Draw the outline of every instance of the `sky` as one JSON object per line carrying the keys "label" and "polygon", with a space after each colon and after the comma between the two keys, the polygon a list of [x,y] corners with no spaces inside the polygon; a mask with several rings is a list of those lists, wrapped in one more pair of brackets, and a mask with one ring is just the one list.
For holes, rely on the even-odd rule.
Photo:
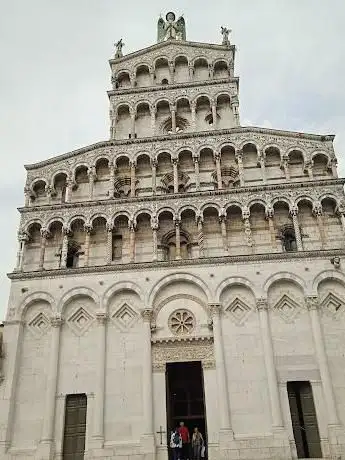
{"label": "sky", "polygon": [[339,162],[339,174],[345,177],[345,26],[345,0],[218,0],[214,1],[196,0],[135,0],[129,1],[103,0],[0,0],[1,9],[0,22],[0,160],[0,235],[2,244],[0,262],[0,320],[5,316],[10,283],[5,274],[13,270],[16,258],[19,215],[16,208],[24,203],[25,164],[33,163],[109,138],[108,103],[106,92],[111,86],[108,59],[113,56],[115,42],[123,37],[125,54],[156,43],[156,25],[159,15],[171,10],[178,15],[184,14],[187,26],[187,40],[221,44],[220,25],[232,28],[231,40],[237,47],[235,74],[240,77],[240,106],[241,124],[324,134],[336,134],[335,147]]}

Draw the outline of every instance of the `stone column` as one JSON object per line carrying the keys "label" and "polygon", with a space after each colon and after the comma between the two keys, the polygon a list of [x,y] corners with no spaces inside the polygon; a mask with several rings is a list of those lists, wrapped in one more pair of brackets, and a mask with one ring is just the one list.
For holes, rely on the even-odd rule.
{"label": "stone column", "polygon": [[264,152],[258,152],[258,164],[259,164],[261,169],[262,179],[263,183],[266,184],[267,182],[265,164],[265,156]]}
{"label": "stone column", "polygon": [[104,312],[100,311],[96,312],[97,326],[97,351],[98,355],[97,359],[96,376],[96,382],[93,417],[93,442],[98,448],[102,449],[104,444],[104,411],[105,389],[105,380],[106,358],[106,330],[107,314]]}
{"label": "stone column", "polygon": [[243,159],[243,151],[241,150],[237,150],[235,154],[235,157],[238,165],[240,184],[240,186],[244,186],[245,184],[244,176]]}
{"label": "stone column", "polygon": [[289,165],[289,159],[288,155],[283,155],[281,158],[281,162],[280,166],[282,170],[283,169],[285,174],[286,180],[290,180],[290,173],[288,163]]}
{"label": "stone column", "polygon": [[313,207],[312,211],[317,221],[319,231],[320,235],[321,245],[321,249],[325,249],[324,248],[326,244],[326,236],[324,224],[323,219],[323,211],[321,202],[315,202],[314,204],[313,202]]}
{"label": "stone column", "polygon": [[191,81],[193,81],[194,73],[194,65],[192,63],[188,63],[189,79]]}
{"label": "stone column", "polygon": [[151,85],[154,86],[155,84],[155,69],[152,67],[150,67],[149,70],[151,82]]}
{"label": "stone column", "polygon": [[50,355],[47,364],[48,369],[46,387],[44,399],[45,400],[43,418],[42,429],[39,449],[40,455],[44,458],[50,458],[54,436],[55,415],[56,397],[59,362],[60,340],[61,326],[63,322],[61,317],[58,315],[51,319],[51,325],[52,327],[51,334]]}
{"label": "stone column", "polygon": [[130,164],[130,184],[131,188],[130,191],[130,195],[131,197],[135,197],[136,195],[136,165],[134,161],[131,161]]}
{"label": "stone column", "polygon": [[200,212],[200,214],[196,216],[196,220],[198,235],[197,234],[199,253],[199,257],[203,257],[205,256],[204,249],[204,243],[203,224],[203,216]]}
{"label": "stone column", "polygon": [[197,156],[193,156],[194,167],[195,171],[195,177],[196,191],[199,191],[200,189],[200,179],[199,162],[199,157]]}
{"label": "stone column", "polygon": [[170,80],[170,84],[173,84],[174,82],[174,78],[175,66],[174,61],[169,61],[169,70]]}
{"label": "stone column", "polygon": [[174,192],[175,194],[178,193],[178,160],[177,158],[173,158],[172,161],[173,166],[173,170]]}
{"label": "stone column", "polygon": [[46,185],[45,188],[45,190],[47,198],[47,203],[50,204],[51,204],[52,192],[53,191],[51,186],[50,185]]}
{"label": "stone column", "polygon": [[303,251],[302,237],[301,236],[298,219],[298,207],[293,205],[290,209],[290,213],[293,223],[296,241],[298,251]]}
{"label": "stone column", "polygon": [[115,184],[114,186],[115,180],[115,171],[116,167],[114,165],[110,164],[109,167],[109,172],[110,176],[109,181],[109,199],[110,199],[114,198],[115,190]]}
{"label": "stone column", "polygon": [[191,101],[190,103],[191,111],[191,125],[193,133],[195,130],[196,132],[196,103],[195,101]]}
{"label": "stone column", "polygon": [[70,230],[66,227],[63,226],[62,229],[62,241],[61,258],[60,267],[62,268],[66,268],[67,261],[68,243],[68,236],[70,232]]}
{"label": "stone column", "polygon": [[220,153],[215,153],[214,156],[214,158],[216,166],[217,184],[218,190],[224,189],[223,188],[222,178],[221,169],[221,157]]}
{"label": "stone column", "polygon": [[110,265],[112,262],[113,242],[113,225],[111,222],[107,222],[106,225],[107,237],[107,241],[106,260],[106,264]]}
{"label": "stone column", "polygon": [[304,166],[304,170],[306,170],[308,174],[309,179],[313,180],[313,168],[312,170],[313,165],[313,161],[311,160],[309,161],[307,161]]}
{"label": "stone column", "polygon": [[84,246],[84,265],[85,267],[89,266],[89,261],[90,243],[90,239],[92,228],[93,227],[89,224],[84,224],[85,237]]}
{"label": "stone column", "polygon": [[219,223],[220,221],[221,230],[223,245],[224,252],[227,254],[228,252],[228,245],[227,234],[226,221],[227,217],[226,212],[224,209],[222,209],[219,215]]}
{"label": "stone column", "polygon": [[271,206],[267,206],[265,210],[266,219],[267,219],[269,226],[269,230],[271,239],[271,243],[273,252],[277,252],[277,245],[276,232],[274,222],[274,208]]}
{"label": "stone column", "polygon": [[181,259],[181,255],[180,236],[180,219],[178,218],[174,218],[175,230],[175,239],[176,249],[175,258],[176,260],[180,260]]}
{"label": "stone column", "polygon": [[273,428],[283,428],[283,421],[279,393],[278,383],[275,364],[271,332],[269,321],[268,308],[267,302],[264,298],[257,301],[257,307],[259,315],[261,337],[263,346],[263,351],[266,371],[268,386],[271,410],[272,424]]}
{"label": "stone column", "polygon": [[136,75],[135,71],[130,72],[130,76],[129,74],[131,86],[134,87],[136,86]]}
{"label": "stone column", "polygon": [[30,187],[26,187],[24,188],[25,204],[24,202],[25,207],[31,206],[30,205],[30,194],[31,192]]}
{"label": "stone column", "polygon": [[22,271],[23,269],[25,255],[26,245],[29,240],[29,235],[25,232],[19,232],[18,235],[19,247],[17,255],[17,258],[16,271]]}
{"label": "stone column", "polygon": [[340,204],[342,205],[338,206],[336,211],[340,219],[343,231],[345,237],[345,209],[344,205]]}
{"label": "stone column", "polygon": [[42,270],[44,266],[44,261],[46,248],[47,238],[48,238],[50,234],[47,228],[41,228],[41,232],[40,230],[41,236],[40,248],[39,265],[39,270]]}
{"label": "stone column", "polygon": [[211,103],[211,107],[213,122],[213,129],[217,129],[217,104],[216,100],[212,100]]}
{"label": "stone column", "polygon": [[325,346],[321,323],[319,313],[320,306],[318,296],[311,296],[306,298],[306,301],[309,312],[311,323],[316,356],[318,362],[327,411],[328,415],[328,425],[339,425],[339,421],[331,378]]}
{"label": "stone column", "polygon": [[141,313],[143,320],[143,344],[142,348],[143,352],[143,379],[142,383],[143,399],[143,410],[144,414],[143,423],[143,429],[144,435],[153,435],[153,391],[152,368],[151,336],[151,326],[152,310],[148,309],[144,309]]}
{"label": "stone column", "polygon": [[239,106],[239,104],[238,100],[232,100],[231,103],[231,108],[233,113],[235,125],[238,126],[240,126]]}
{"label": "stone column", "polygon": [[65,202],[67,203],[72,201],[72,192],[74,181],[70,178],[68,178],[66,184],[66,191]]}
{"label": "stone column", "polygon": [[155,134],[156,129],[156,115],[157,109],[155,105],[153,105],[150,107],[151,123],[151,128],[152,136],[156,135]]}
{"label": "stone column", "polygon": [[136,224],[131,220],[128,225],[130,233],[130,245],[129,249],[130,257],[130,262],[133,263],[135,262],[135,236]]}
{"label": "stone column", "polygon": [[152,195],[156,195],[156,174],[157,170],[158,162],[156,158],[152,158],[151,160],[152,174]]}
{"label": "stone column", "polygon": [[88,171],[89,185],[89,199],[91,200],[93,199],[94,183],[96,177],[96,173],[95,168],[93,165]]}
{"label": "stone column", "polygon": [[153,249],[153,261],[157,261],[158,257],[158,248],[157,235],[157,231],[159,227],[159,222],[157,217],[155,214],[151,216],[151,227],[152,231]]}
{"label": "stone column", "polygon": [[130,108],[131,127],[131,138],[134,139],[135,137],[135,124],[136,112],[134,108]]}
{"label": "stone column", "polygon": [[242,211],[242,215],[244,226],[244,231],[246,239],[247,245],[252,248],[253,248],[253,242],[251,229],[250,222],[250,212],[248,208],[247,207],[243,207]]}
{"label": "stone column", "polygon": [[209,78],[212,79],[214,78],[214,66],[213,64],[209,64],[208,66],[209,70]]}
{"label": "stone column", "polygon": [[334,178],[338,178],[338,177],[337,165],[338,163],[336,158],[332,158],[330,161],[330,166],[332,173],[332,174]]}
{"label": "stone column", "polygon": [[171,117],[172,123],[172,133],[175,134],[176,134],[176,105],[174,104],[170,104]]}
{"label": "stone column", "polygon": [[222,332],[221,317],[221,306],[218,304],[211,304],[209,305],[212,318],[214,343],[214,351],[216,364],[217,386],[218,400],[219,404],[220,428],[221,432],[228,432],[231,437],[233,437],[231,426],[230,415],[226,369],[224,357]]}

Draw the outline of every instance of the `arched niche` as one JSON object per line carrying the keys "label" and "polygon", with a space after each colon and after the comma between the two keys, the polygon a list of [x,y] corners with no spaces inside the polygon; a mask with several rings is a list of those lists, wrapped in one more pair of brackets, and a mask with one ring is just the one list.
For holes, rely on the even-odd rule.
{"label": "arched niche", "polygon": [[[157,232],[158,246],[158,256],[159,260],[171,260],[175,258],[176,242],[174,238],[175,232],[175,226],[173,218],[173,213],[169,210],[165,210],[158,215],[159,227]],[[169,241],[167,241],[167,235],[169,235]]]}
{"label": "arched niche", "polygon": [[186,98],[182,98],[177,101],[176,108],[176,132],[186,132],[191,131],[192,126],[192,122],[190,104],[188,99]]}
{"label": "arched niche", "polygon": [[131,86],[131,83],[129,73],[124,71],[125,72],[120,72],[117,77],[116,87],[119,88],[127,88]]}
{"label": "arched niche", "polygon": [[146,87],[151,86],[151,78],[149,69],[147,65],[143,64],[144,65],[139,65],[136,70],[136,86],[139,87]]}
{"label": "arched niche", "polygon": [[137,217],[137,227],[135,241],[135,258],[136,262],[145,262],[152,261],[153,253],[153,235],[151,225],[151,216],[147,213],[140,213]]}
{"label": "arched niche", "polygon": [[155,70],[156,84],[159,85],[164,85],[170,83],[170,77],[169,64],[167,59],[165,58],[159,58],[155,63]]}
{"label": "arched niche", "polygon": [[129,263],[130,259],[129,248],[130,243],[129,220],[127,215],[123,214],[118,214],[114,219],[112,234],[112,252],[111,257],[112,263]]}
{"label": "arched niche", "polygon": [[214,78],[217,79],[225,79],[229,77],[229,68],[227,63],[225,62],[227,61],[217,61],[214,65]]}
{"label": "arched niche", "polygon": [[250,208],[250,222],[253,242],[254,246],[254,250],[256,254],[260,254],[269,253],[272,251],[272,243],[268,220],[266,219],[265,208],[263,204],[255,203]]}
{"label": "arched niche", "polygon": [[342,248],[344,247],[344,230],[343,230],[339,214],[337,211],[337,204],[334,198],[328,197],[324,197],[321,202],[323,213],[323,220],[325,235],[325,249],[329,249]]}
{"label": "arched niche", "polygon": [[89,261],[89,265],[98,266],[104,265],[106,261],[107,257],[106,251],[107,249],[107,241],[106,218],[104,217],[100,216],[92,219],[92,229],[90,237]]}
{"label": "arched niche", "polygon": [[116,123],[115,138],[118,139],[126,139],[130,138],[132,126],[131,125],[131,118],[129,106],[125,104],[121,104],[117,109],[117,118]]}
{"label": "arched niche", "polygon": [[289,166],[290,177],[295,179],[299,179],[301,180],[305,177],[304,166],[304,158],[302,152],[298,150],[293,150],[289,152]]}
{"label": "arched niche", "polygon": [[106,158],[101,158],[97,160],[95,167],[96,176],[96,180],[94,183],[93,197],[105,198],[108,196],[109,190],[110,171],[109,164],[109,160]]}
{"label": "arched niche", "polygon": [[212,129],[214,122],[212,114],[210,101],[207,96],[199,96],[196,102],[196,125],[197,131],[209,130]]}
{"label": "arched niche", "polygon": [[44,264],[44,269],[55,269],[60,268],[61,264],[62,249],[63,231],[63,225],[61,221],[57,220],[53,220],[50,224],[48,228],[49,234],[49,238],[47,239],[46,246]]}
{"label": "arched niche", "polygon": [[157,103],[156,108],[156,129],[157,133],[163,133],[167,134],[171,128],[172,125],[170,107],[169,102],[165,100],[162,100]]}
{"label": "arched niche", "polygon": [[151,124],[151,114],[149,104],[145,102],[138,104],[137,108],[136,119],[136,130],[135,128],[136,133],[139,138],[151,136],[152,135]]}
{"label": "arched niche", "polygon": [[208,63],[206,59],[204,58],[199,58],[195,60],[194,65],[194,80],[199,81],[204,81],[209,79],[209,72]]}
{"label": "arched niche", "polygon": [[41,239],[41,225],[38,223],[34,223],[29,226],[27,230],[28,236],[28,240],[26,244],[25,252],[24,256],[23,267],[24,271],[32,271],[38,269],[40,253]]}
{"label": "arched niche", "polygon": [[313,164],[312,169],[314,178],[315,177],[320,177],[328,178],[332,176],[332,172],[330,168],[328,166],[328,158],[326,155],[322,154],[316,154],[313,158]]}
{"label": "arched niche", "polygon": [[223,255],[223,250],[221,230],[219,220],[219,212],[216,207],[208,206],[203,211],[203,230],[205,254],[209,257],[214,257]]}
{"label": "arched niche", "polygon": [[184,56],[177,56],[175,60],[175,65],[174,82],[177,83],[185,82],[189,81],[188,58]]}
{"label": "arched niche", "polygon": [[230,96],[227,94],[222,94],[217,97],[217,112],[216,129],[225,129],[229,128],[234,125],[233,113],[230,104]]}
{"label": "arched niche", "polygon": [[281,154],[278,148],[273,146],[271,146],[265,149],[265,165],[266,177],[267,181],[283,181],[285,178],[284,170],[281,167]]}
{"label": "arched niche", "polygon": [[54,192],[52,197],[52,201],[58,203],[65,203],[66,199],[67,181],[67,174],[62,172],[57,174],[54,177],[53,184],[53,188]]}

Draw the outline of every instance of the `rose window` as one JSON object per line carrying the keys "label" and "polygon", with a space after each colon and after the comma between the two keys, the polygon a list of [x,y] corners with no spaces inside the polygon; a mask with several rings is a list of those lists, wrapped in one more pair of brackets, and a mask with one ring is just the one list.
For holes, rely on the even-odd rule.
{"label": "rose window", "polygon": [[182,335],[189,334],[194,329],[195,325],[195,320],[194,316],[190,311],[183,309],[177,310],[170,316],[169,321],[169,325],[170,329],[174,334],[178,335]]}

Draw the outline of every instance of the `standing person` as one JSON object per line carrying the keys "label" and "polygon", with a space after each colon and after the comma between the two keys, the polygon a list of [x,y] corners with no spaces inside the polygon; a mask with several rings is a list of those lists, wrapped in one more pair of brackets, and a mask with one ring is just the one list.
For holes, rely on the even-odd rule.
{"label": "standing person", "polygon": [[177,426],[173,432],[172,432],[170,440],[170,446],[172,450],[173,454],[173,460],[180,460],[180,457],[182,445],[182,439],[179,432],[179,428]]}
{"label": "standing person", "polygon": [[204,440],[202,435],[200,431],[199,433],[198,427],[195,427],[194,430],[192,437],[192,438],[193,460],[200,460],[201,456],[201,450],[204,444]]}
{"label": "standing person", "polygon": [[185,426],[183,421],[180,422],[179,433],[180,434],[182,441],[182,451],[181,460],[188,460],[189,458],[189,450],[190,436],[188,428]]}

